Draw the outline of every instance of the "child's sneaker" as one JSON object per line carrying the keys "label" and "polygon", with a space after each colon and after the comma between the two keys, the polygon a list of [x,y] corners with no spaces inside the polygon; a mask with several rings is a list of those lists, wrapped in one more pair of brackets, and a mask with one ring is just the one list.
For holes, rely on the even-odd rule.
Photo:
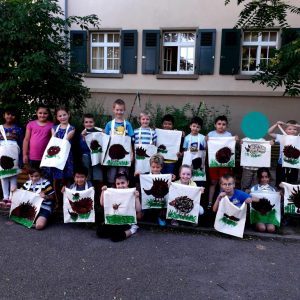
{"label": "child's sneaker", "polygon": [[179,224],[177,220],[173,219],[171,221],[171,225],[174,226],[179,226]]}
{"label": "child's sneaker", "polygon": [[130,231],[132,235],[136,233],[139,228],[140,227],[135,224],[134,224],[132,225],[131,226]]}
{"label": "child's sneaker", "polygon": [[159,226],[166,226],[166,221],[160,218],[158,218],[158,222]]}

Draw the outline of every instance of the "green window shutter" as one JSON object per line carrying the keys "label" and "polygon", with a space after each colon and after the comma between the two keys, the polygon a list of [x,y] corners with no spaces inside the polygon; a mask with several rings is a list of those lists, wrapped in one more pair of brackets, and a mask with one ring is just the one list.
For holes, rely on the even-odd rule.
{"label": "green window shutter", "polygon": [[142,73],[145,74],[157,74],[159,73],[160,51],[160,31],[158,30],[143,30],[143,39],[142,60]]}
{"label": "green window shutter", "polygon": [[201,30],[197,30],[196,49],[196,73],[204,75],[209,75],[213,74],[214,70],[215,53],[216,31],[215,29],[199,29]]}
{"label": "green window shutter", "polygon": [[241,29],[222,29],[221,55],[220,62],[220,69],[219,73],[225,75],[230,75],[237,74],[240,69],[240,63],[241,41]]}
{"label": "green window shutter", "polygon": [[83,73],[87,72],[88,67],[87,64],[87,32],[85,31],[73,30],[75,31],[70,31],[70,38],[71,60],[71,67],[72,71],[76,72]]}
{"label": "green window shutter", "polygon": [[281,37],[282,38],[281,45],[282,46],[283,46],[297,39],[298,38],[300,38],[300,28],[285,28],[287,29],[283,29]]}
{"label": "green window shutter", "polygon": [[137,44],[138,34],[137,30],[122,30],[121,35],[121,73],[126,74],[136,74],[137,72]]}

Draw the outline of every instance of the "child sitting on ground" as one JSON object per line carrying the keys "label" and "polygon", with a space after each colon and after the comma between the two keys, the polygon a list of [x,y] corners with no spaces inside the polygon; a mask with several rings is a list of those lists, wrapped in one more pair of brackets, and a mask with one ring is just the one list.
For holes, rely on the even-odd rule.
{"label": "child sitting on ground", "polygon": [[218,211],[219,204],[223,197],[227,196],[230,202],[231,202],[236,206],[240,208],[245,201],[245,203],[258,202],[258,198],[252,197],[248,194],[240,190],[236,189],[235,188],[235,180],[233,175],[229,174],[223,174],[220,179],[220,183],[221,191],[216,200],[213,206],[213,211],[216,212]]}
{"label": "child sitting on ground", "polygon": [[[197,185],[192,179],[192,167],[188,165],[182,165],[179,170],[179,175],[180,179],[177,181],[174,182],[176,183],[197,187]],[[171,225],[173,226],[177,226],[179,225],[178,221],[173,219],[172,221],[171,219]],[[202,206],[200,205],[199,215],[203,215],[204,214],[204,210]],[[204,187],[201,187],[201,193],[204,193]]]}
{"label": "child sitting on ground", "polygon": [[24,183],[21,189],[37,193],[39,192],[39,196],[45,200],[42,202],[40,210],[35,222],[35,227],[37,230],[41,230],[45,228],[47,224],[49,218],[52,212],[54,195],[55,195],[54,190],[50,183],[47,179],[42,178],[42,173],[40,169],[36,168],[31,168],[28,172],[29,176],[29,180]]}
{"label": "child sitting on ground", "polygon": [[[269,169],[267,168],[259,168],[257,172],[257,176],[258,184],[254,185],[251,189],[251,193],[260,192],[276,192],[276,189],[269,184],[271,179],[271,175]],[[274,233],[276,229],[274,224],[257,223],[256,225],[255,223],[256,229],[257,231],[261,232],[265,232]]]}
{"label": "child sitting on ground", "polygon": [[[77,168],[74,173],[74,183],[71,184],[68,188],[72,190],[81,191],[85,190],[93,186],[91,182],[87,180],[88,174],[88,169],[84,167],[80,167],[82,168]],[[65,185],[60,192],[64,193],[65,189]]]}
{"label": "child sitting on ground", "polygon": [[276,122],[275,124],[270,127],[268,131],[269,135],[275,138],[275,142],[280,144],[280,153],[276,170],[276,187],[279,187],[280,182],[285,182],[289,183],[294,184],[297,182],[298,178],[298,169],[294,168],[292,168],[282,167],[283,149],[283,144],[282,139],[283,135],[279,134],[275,134],[274,132],[277,127],[280,129],[282,128],[279,126],[284,126],[284,133],[287,135],[297,136],[300,125],[294,120],[290,120],[285,123],[281,121]]}
{"label": "child sitting on ground", "polygon": [[[112,225],[100,224],[97,229],[97,233],[98,237],[103,238],[111,238],[112,241],[117,242],[122,241],[128,238],[137,232],[138,226],[134,224],[135,225]],[[117,189],[127,189],[129,186],[129,180],[128,176],[125,172],[123,173],[118,173],[115,178],[115,185]],[[137,219],[140,220],[141,218],[141,206],[139,198],[139,193],[137,190],[135,193],[135,206],[137,214]],[[100,203],[103,208],[104,206],[104,193],[106,189],[107,191],[107,186],[103,186],[101,195],[100,199]]]}

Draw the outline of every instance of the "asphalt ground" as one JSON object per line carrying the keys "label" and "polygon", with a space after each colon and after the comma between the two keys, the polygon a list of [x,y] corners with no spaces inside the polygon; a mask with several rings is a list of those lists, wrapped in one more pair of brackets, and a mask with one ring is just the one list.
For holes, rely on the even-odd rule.
{"label": "asphalt ground", "polygon": [[300,258],[299,243],[293,241],[251,238],[239,239],[205,233],[179,232],[154,228],[142,229],[133,237],[120,243],[115,243],[97,238],[94,230],[83,224],[53,224],[43,231],[29,229],[9,221],[6,216],[0,215],[0,299],[299,299],[300,295]]}

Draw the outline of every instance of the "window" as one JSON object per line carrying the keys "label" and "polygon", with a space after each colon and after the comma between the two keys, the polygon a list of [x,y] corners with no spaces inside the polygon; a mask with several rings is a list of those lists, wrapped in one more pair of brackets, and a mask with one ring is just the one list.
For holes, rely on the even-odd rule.
{"label": "window", "polygon": [[242,74],[253,74],[258,70],[260,66],[266,66],[271,58],[274,56],[274,51],[278,46],[278,31],[265,31],[261,32],[249,31],[245,31],[243,34],[242,47],[241,70]]}
{"label": "window", "polygon": [[110,33],[92,33],[91,36],[91,73],[120,73],[120,32],[112,32]]}
{"label": "window", "polygon": [[163,59],[163,74],[194,74],[195,70],[195,48],[196,32],[163,32],[163,47],[162,51]]}

